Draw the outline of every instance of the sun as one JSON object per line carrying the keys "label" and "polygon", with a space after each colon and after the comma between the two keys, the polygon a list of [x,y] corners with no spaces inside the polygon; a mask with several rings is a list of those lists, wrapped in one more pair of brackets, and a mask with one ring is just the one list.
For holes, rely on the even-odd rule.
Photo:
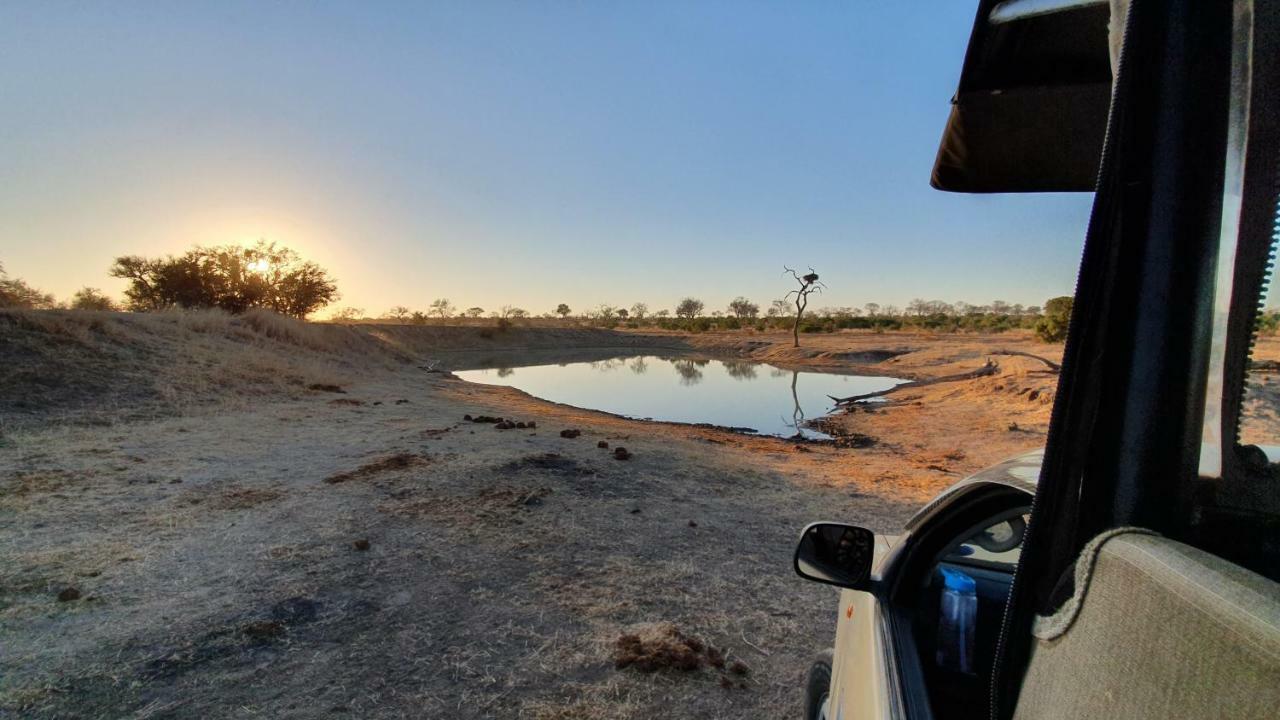
{"label": "sun", "polygon": [[251,262],[247,265],[248,270],[254,273],[263,274],[267,272],[271,267],[271,263],[266,259],[258,259]]}

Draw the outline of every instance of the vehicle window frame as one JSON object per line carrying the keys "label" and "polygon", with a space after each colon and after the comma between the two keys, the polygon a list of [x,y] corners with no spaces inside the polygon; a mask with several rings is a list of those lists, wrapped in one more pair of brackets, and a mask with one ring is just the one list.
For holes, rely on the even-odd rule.
{"label": "vehicle window frame", "polygon": [[947,549],[991,524],[996,517],[1027,513],[1033,497],[1022,489],[998,483],[981,483],[952,498],[946,507],[930,517],[910,534],[893,566],[891,575],[883,578],[878,594],[883,605],[898,671],[905,715],[910,719],[933,718],[923,664],[915,637],[915,632],[922,595],[927,591],[928,579]]}

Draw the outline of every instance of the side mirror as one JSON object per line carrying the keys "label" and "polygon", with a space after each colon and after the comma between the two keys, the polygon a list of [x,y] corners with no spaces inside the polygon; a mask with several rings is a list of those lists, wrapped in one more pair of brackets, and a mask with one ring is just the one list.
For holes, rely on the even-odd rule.
{"label": "side mirror", "polygon": [[870,589],[870,575],[874,557],[875,536],[873,532],[865,528],[835,523],[812,523],[803,530],[795,553],[794,563],[797,574],[806,579],[850,589],[865,590]]}

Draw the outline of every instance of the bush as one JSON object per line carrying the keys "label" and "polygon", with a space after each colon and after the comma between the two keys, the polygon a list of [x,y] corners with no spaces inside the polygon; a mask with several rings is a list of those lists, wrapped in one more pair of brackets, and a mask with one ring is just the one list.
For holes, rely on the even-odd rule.
{"label": "bush", "polygon": [[58,306],[52,294],[45,293],[29,285],[25,281],[16,278],[10,279],[5,273],[3,266],[0,266],[0,307],[8,307],[30,309],[51,309]]}
{"label": "bush", "polygon": [[115,303],[96,288],[85,287],[74,294],[69,304],[70,309],[83,310],[113,311],[118,309]]}
{"label": "bush", "polygon": [[1257,329],[1259,334],[1274,336],[1280,328],[1280,311],[1270,310],[1259,314],[1257,320]]}
{"label": "bush", "polygon": [[1051,299],[1046,302],[1043,316],[1036,321],[1034,329],[1037,337],[1041,340],[1047,342],[1060,342],[1066,339],[1074,299],[1068,295]]}

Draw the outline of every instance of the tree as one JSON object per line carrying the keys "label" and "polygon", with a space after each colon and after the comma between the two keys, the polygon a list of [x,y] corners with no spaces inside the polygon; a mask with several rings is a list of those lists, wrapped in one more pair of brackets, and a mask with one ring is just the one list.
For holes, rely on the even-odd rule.
{"label": "tree", "polygon": [[600,304],[593,314],[596,319],[603,321],[608,321],[613,319],[617,313],[617,311],[613,306],[606,304]]}
{"label": "tree", "polygon": [[810,266],[808,274],[801,276],[795,270],[784,266],[784,274],[790,273],[798,284],[798,288],[790,291],[784,296],[784,300],[794,295],[794,300],[796,311],[793,326],[793,347],[800,347],[799,338],[799,329],[803,314],[807,306],[809,295],[815,292],[821,293],[825,286],[819,280],[819,276]]}
{"label": "tree", "polygon": [[507,319],[522,318],[527,315],[526,311],[520,308],[510,305],[502,305],[496,316],[501,319]]}
{"label": "tree", "polygon": [[751,302],[744,297],[740,296],[730,302],[728,306],[729,311],[736,317],[740,319],[751,318],[755,318],[759,312],[759,306]]}
{"label": "tree", "polygon": [[411,315],[410,308],[400,305],[391,308],[384,316],[384,318],[399,321],[403,321]]}
{"label": "tree", "polygon": [[89,287],[84,287],[73,295],[69,305],[71,309],[84,310],[113,311],[118,309],[116,303],[98,289]]}
{"label": "tree", "polygon": [[331,314],[330,320],[333,322],[348,324],[352,323],[359,319],[364,317],[364,310],[359,308],[351,307],[345,307]]}
{"label": "tree", "polygon": [[1069,296],[1061,296],[1050,299],[1045,303],[1043,316],[1036,321],[1035,332],[1038,338],[1046,342],[1060,342],[1066,339],[1071,314],[1073,306],[1073,298]]}
{"label": "tree", "polygon": [[642,320],[648,315],[648,305],[642,302],[637,302],[631,306],[630,315],[637,320]]}
{"label": "tree", "polygon": [[702,312],[704,305],[702,301],[692,297],[685,297],[678,304],[675,311],[676,316],[680,318],[689,319],[696,317]]}
{"label": "tree", "polygon": [[881,306],[873,302],[866,303],[864,307],[866,315],[873,318],[879,316],[881,310]]}
{"label": "tree", "polygon": [[773,300],[767,314],[772,317],[779,317],[783,318],[792,316],[792,309],[790,303],[784,299]]}
{"label": "tree", "polygon": [[8,277],[2,265],[0,265],[0,307],[9,307],[33,309],[51,309],[57,306],[55,298],[52,294],[45,293],[31,286],[21,279]]}
{"label": "tree", "polygon": [[438,317],[444,319],[451,317],[455,309],[448,299],[441,298],[433,301],[430,306],[430,314]]}
{"label": "tree", "polygon": [[556,314],[560,315],[561,319],[566,319],[571,312],[570,307],[564,303],[559,303],[555,311]]}
{"label": "tree", "polygon": [[324,270],[314,263],[302,260],[293,250],[260,240],[255,246],[196,247],[181,256],[151,259],[138,256],[118,257],[109,271],[112,276],[130,281],[125,293],[130,310],[155,310],[170,307],[197,308],[219,308],[236,314],[254,308],[264,308],[295,317],[304,317],[338,298],[337,286]]}
{"label": "tree", "polygon": [[484,309],[480,307],[472,307],[467,309],[464,313],[465,316],[471,318],[481,318],[484,314]]}
{"label": "tree", "polygon": [[617,315],[620,319],[624,320],[628,319],[629,313],[628,309],[622,308],[616,310]]}
{"label": "tree", "polygon": [[671,313],[671,311],[667,309],[662,309],[657,311],[654,315],[658,318],[665,319],[669,317]]}
{"label": "tree", "polygon": [[412,324],[419,325],[425,325],[428,319],[427,314],[421,311],[413,311],[409,319]]}

